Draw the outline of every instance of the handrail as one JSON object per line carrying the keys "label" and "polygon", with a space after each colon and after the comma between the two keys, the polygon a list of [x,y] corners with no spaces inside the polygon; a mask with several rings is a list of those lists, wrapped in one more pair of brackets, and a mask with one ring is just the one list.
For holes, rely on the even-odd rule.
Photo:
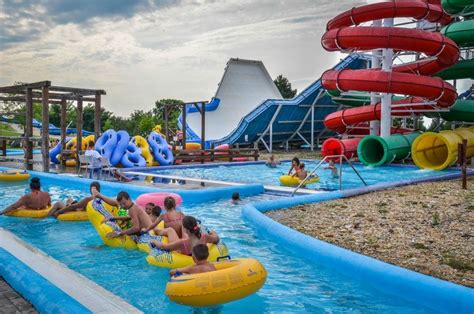
{"label": "handrail", "polygon": [[295,194],[305,183],[320,167],[327,159],[339,158],[340,162],[339,173],[339,190],[343,189],[342,188],[342,158],[350,165],[353,171],[354,171],[364,184],[366,186],[368,185],[357,170],[355,168],[350,160],[344,155],[328,155],[323,158],[317,165],[315,169],[308,175],[306,177],[294,190],[291,195],[293,197]]}

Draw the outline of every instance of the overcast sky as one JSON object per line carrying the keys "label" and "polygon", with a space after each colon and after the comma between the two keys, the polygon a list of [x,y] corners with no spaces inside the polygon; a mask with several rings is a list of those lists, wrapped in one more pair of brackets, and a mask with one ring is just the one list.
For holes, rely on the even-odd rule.
{"label": "overcast sky", "polygon": [[55,85],[101,89],[106,90],[107,95],[103,97],[103,105],[117,115],[126,116],[136,109],[150,110],[155,101],[162,98],[175,98],[187,101],[210,99],[214,94],[228,59],[232,57],[262,60],[273,79],[279,74],[286,76],[299,91],[318,78],[324,70],[337,62],[342,54],[325,52],[321,47],[320,40],[328,20],[340,12],[365,1],[343,0],[186,0],[178,1],[156,0],[41,0],[32,1],[10,0],[0,0],[0,86],[11,85],[16,81],[27,82],[50,80]]}

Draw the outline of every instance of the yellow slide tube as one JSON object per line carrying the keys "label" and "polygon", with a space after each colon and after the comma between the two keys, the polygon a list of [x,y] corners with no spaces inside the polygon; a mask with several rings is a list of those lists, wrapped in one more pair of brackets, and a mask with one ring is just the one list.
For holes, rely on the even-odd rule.
{"label": "yellow slide tube", "polygon": [[457,161],[458,155],[458,144],[462,142],[463,138],[467,140],[467,158],[474,156],[474,127],[468,128],[459,128],[451,131],[449,130],[442,131],[438,133],[430,132],[426,132],[415,139],[412,145],[412,159],[418,167],[423,169],[442,170],[452,165]]}

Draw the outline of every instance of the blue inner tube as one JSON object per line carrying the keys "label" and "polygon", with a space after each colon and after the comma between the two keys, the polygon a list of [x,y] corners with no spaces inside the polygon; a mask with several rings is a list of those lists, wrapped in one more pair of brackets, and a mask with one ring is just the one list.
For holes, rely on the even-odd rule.
{"label": "blue inner tube", "polygon": [[120,162],[126,151],[129,143],[130,142],[130,138],[129,134],[125,131],[121,130],[116,133],[117,135],[117,143],[110,159],[110,163],[112,166],[116,166]]}
{"label": "blue inner tube", "polygon": [[155,132],[151,132],[148,137],[148,141],[152,151],[154,159],[161,165],[170,165],[173,163],[174,159],[173,155],[169,148],[168,149],[168,144],[164,138]]}
{"label": "blue inner tube", "polygon": [[122,158],[120,162],[121,164],[124,168],[141,167],[145,167],[146,165],[146,161],[141,155],[141,151],[134,143],[130,142],[129,142],[125,153]]}
{"label": "blue inner tube", "polygon": [[117,133],[114,129],[109,129],[103,133],[101,137],[96,141],[95,146],[95,150],[97,150],[101,155],[101,156],[105,157],[110,160],[115,147],[116,147],[117,141]]}

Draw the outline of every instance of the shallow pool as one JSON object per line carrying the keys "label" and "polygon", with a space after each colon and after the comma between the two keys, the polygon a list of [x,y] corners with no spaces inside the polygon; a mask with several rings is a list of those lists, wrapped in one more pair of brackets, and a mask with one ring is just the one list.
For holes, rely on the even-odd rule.
{"label": "shallow pool", "polygon": [[[152,170],[153,173],[171,175],[185,177],[244,183],[260,183],[266,185],[279,185],[279,177],[284,174],[287,174],[290,166],[290,162],[284,162],[276,168],[270,168],[262,164],[239,165],[210,167],[198,167],[180,168],[161,170]],[[427,177],[434,177],[457,171],[450,169],[442,171],[421,170],[415,167],[409,166],[396,166],[368,167],[359,164],[353,165],[368,185],[373,185],[378,183],[399,181]],[[316,172],[321,178],[319,182],[307,185],[307,188],[325,190],[335,190],[339,189],[339,178],[333,178],[330,171],[323,169],[328,166],[325,162]],[[349,165],[343,163],[342,182],[342,188],[347,189],[361,187],[363,183]],[[307,171],[311,172],[320,161],[305,161]]]}
{"label": "shallow pool", "polygon": [[[212,313],[237,313],[251,310],[256,313],[309,312],[353,313],[398,312],[422,313],[430,311],[395,297],[382,294],[365,283],[355,281],[324,265],[313,264],[292,256],[286,249],[272,242],[259,238],[257,233],[244,223],[240,215],[242,206],[247,203],[273,198],[275,196],[261,195],[245,199],[240,205],[231,205],[227,199],[189,207],[183,205],[182,210],[201,219],[208,226],[217,231],[228,246],[233,257],[253,257],[261,261],[268,271],[268,280],[259,292],[247,298],[205,311]],[[105,247],[92,226],[87,222],[66,223],[50,219],[39,220],[14,218],[0,216],[0,226],[11,231],[26,241],[37,247],[74,270],[91,279],[147,313],[197,312],[191,308],[171,303],[164,295],[165,287],[169,271],[148,265],[145,260],[146,255],[139,251],[130,251]],[[69,186],[60,180],[42,179],[43,185],[52,195],[54,200],[58,200],[68,195],[78,198],[86,194],[87,186]],[[5,207],[27,190],[27,184],[10,184],[0,183],[0,207]],[[104,187],[103,192],[110,195],[118,191]]]}

